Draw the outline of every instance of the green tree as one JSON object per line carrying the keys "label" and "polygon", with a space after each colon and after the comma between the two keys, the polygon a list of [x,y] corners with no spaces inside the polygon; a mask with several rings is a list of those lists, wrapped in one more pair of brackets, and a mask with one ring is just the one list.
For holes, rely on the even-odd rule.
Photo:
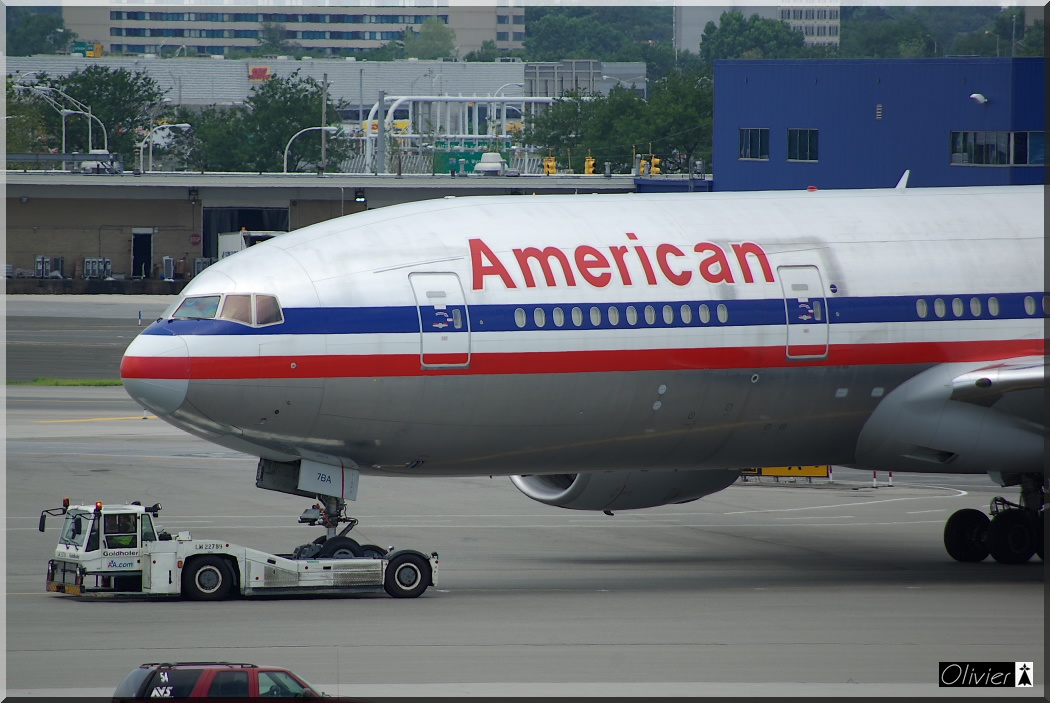
{"label": "green tree", "polygon": [[645,122],[650,131],[650,140],[653,144],[653,151],[663,159],[662,169],[666,172],[688,172],[694,160],[701,158],[710,164],[712,145],[713,111],[713,79],[706,72],[696,70],[692,71],[676,71],[650,86],[648,108]]}
{"label": "green tree", "polygon": [[932,35],[913,12],[889,12],[904,8],[864,8],[870,11],[852,13],[842,19],[840,50],[842,56],[854,58],[892,58],[933,56]]}
{"label": "green tree", "polygon": [[1022,38],[1018,43],[1016,56],[1045,56],[1044,43],[1045,39],[1044,30],[1044,21],[1036,20],[1031,27],[1026,27]]}
{"label": "green tree", "polygon": [[406,28],[404,36],[404,51],[407,57],[428,60],[434,60],[456,56],[455,32],[437,17],[428,17],[423,23],[418,33]]}
{"label": "green tree", "polygon": [[621,31],[607,24],[597,23],[581,17],[574,17],[563,14],[548,14],[532,24],[528,24],[524,43],[527,55],[531,61],[559,61],[563,59],[593,59],[607,61],[641,61],[641,46],[633,42]]}
{"label": "green tree", "polygon": [[38,54],[52,54],[64,52],[70,43],[77,38],[77,34],[65,29],[61,10],[56,8],[35,8],[6,6],[6,49],[9,56],[28,56]]}
{"label": "green tree", "polygon": [[27,89],[17,89],[9,76],[6,80],[6,135],[7,153],[41,153],[53,150],[58,151],[61,146],[60,139],[48,130],[46,111],[55,111]]}
{"label": "green tree", "polygon": [[762,18],[754,14],[747,18],[739,11],[731,11],[722,14],[717,27],[713,21],[706,24],[700,48],[700,56],[705,63],[709,64],[719,59],[758,58],[776,59],[802,57],[808,55],[803,34],[791,29],[790,25],[779,20]]}
{"label": "green tree", "polygon": [[277,55],[289,55],[301,50],[301,46],[288,40],[288,32],[284,24],[272,22],[262,22],[260,26],[259,35],[257,39],[259,46],[251,52],[254,56]]}
{"label": "green tree", "polygon": [[570,91],[550,105],[537,116],[526,121],[524,129],[525,143],[546,148],[559,159],[559,164],[568,165],[570,157],[576,158],[577,164],[582,162],[580,151],[583,138],[584,125],[594,111],[601,98],[594,100],[585,100],[586,96],[579,91]]}
{"label": "green tree", "polygon": [[[163,115],[162,92],[154,79],[144,71],[131,72],[124,68],[113,69],[99,65],[92,65],[75,71],[61,78],[42,78],[40,84],[45,87],[56,88],[88,107],[90,112],[97,120],[81,115],[70,115],[66,118],[67,151],[87,151],[89,147],[98,149],[108,142],[109,152],[123,155],[126,162],[136,151],[136,144],[141,141],[153,120]],[[62,117],[54,110],[47,117],[49,133],[60,134]],[[103,127],[106,133],[105,139],[99,132]],[[70,103],[69,109],[79,109]]]}
{"label": "green tree", "polygon": [[[272,77],[253,89],[251,96],[246,100],[242,139],[244,143],[243,158],[240,170],[263,172],[278,172],[283,169],[284,153],[290,139],[300,130],[320,125],[322,112],[323,89],[319,81],[311,77],[303,77],[296,71],[287,77]],[[320,131],[302,135],[291,144],[288,163],[289,171],[297,170],[306,164],[318,164],[320,160]],[[340,140],[329,137],[326,158],[330,164],[338,163],[349,155],[348,146]],[[338,110],[347,107],[346,101],[333,101],[330,94],[326,113],[333,119]]]}
{"label": "green tree", "polygon": [[479,49],[467,53],[464,58],[467,62],[494,62],[500,55],[494,40],[485,40]]}
{"label": "green tree", "polygon": [[249,132],[246,122],[246,110],[240,107],[228,108],[208,106],[197,111],[181,107],[176,116],[177,121],[193,124],[193,129],[173,135],[172,150],[178,160],[195,170],[202,172],[209,171],[223,172],[242,171],[247,160],[245,135]]}

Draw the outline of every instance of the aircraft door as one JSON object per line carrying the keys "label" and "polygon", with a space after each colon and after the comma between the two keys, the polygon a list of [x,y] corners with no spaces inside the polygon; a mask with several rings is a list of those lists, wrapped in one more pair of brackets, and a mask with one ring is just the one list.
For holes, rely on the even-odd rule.
{"label": "aircraft door", "polygon": [[464,294],[457,273],[410,273],[409,278],[415,297],[420,324],[421,340],[421,363],[424,368],[466,368],[470,363],[470,322]]}
{"label": "aircraft door", "polygon": [[816,266],[782,266],[777,268],[785,300],[787,338],[786,343],[786,355],[788,360],[809,360],[826,358],[828,353],[829,335],[827,309],[820,272]]}

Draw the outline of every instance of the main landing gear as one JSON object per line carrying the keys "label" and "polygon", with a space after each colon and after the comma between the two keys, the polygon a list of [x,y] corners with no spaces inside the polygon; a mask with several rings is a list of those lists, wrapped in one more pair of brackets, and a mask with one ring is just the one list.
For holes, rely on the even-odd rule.
{"label": "main landing gear", "polygon": [[[291,556],[295,559],[336,558],[352,558],[356,557],[381,558],[387,554],[387,550],[374,544],[362,545],[346,535],[359,523],[357,519],[345,515],[346,501],[330,496],[320,496],[322,502],[304,511],[298,522],[314,526],[321,523],[326,529],[326,534],[309,543],[296,547]],[[340,523],[347,524],[341,530],[337,529]]]}
{"label": "main landing gear", "polygon": [[1029,561],[1034,554],[1043,559],[1044,532],[1045,524],[1044,500],[1046,479],[1042,473],[1000,477],[1003,486],[1021,484],[1020,503],[1013,503],[1001,497],[995,497],[990,504],[991,519],[979,510],[965,509],[955,512],[947,521],[944,532],[944,543],[949,555],[960,562],[980,562],[990,555],[999,563],[1020,564]]}

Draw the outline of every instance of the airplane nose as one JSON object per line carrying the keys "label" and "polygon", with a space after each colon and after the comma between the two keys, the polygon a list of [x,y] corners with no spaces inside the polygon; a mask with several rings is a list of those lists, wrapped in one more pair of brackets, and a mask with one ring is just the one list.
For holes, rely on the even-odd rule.
{"label": "airplane nose", "polygon": [[128,394],[145,408],[159,415],[170,415],[180,408],[186,397],[189,383],[189,364],[188,347],[182,338],[161,330],[148,328],[130,344],[122,358],[120,372],[124,387]]}

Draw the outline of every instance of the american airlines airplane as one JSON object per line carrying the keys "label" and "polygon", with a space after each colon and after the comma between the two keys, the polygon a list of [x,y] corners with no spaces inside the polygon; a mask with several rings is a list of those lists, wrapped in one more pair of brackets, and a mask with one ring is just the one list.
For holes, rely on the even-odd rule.
{"label": "american airlines airplane", "polygon": [[208,267],[127,349],[120,371],[130,396],[165,420],[198,437],[258,457],[257,486],[317,499],[329,543],[339,522],[357,522],[344,514],[360,475],[442,476],[507,475],[524,495],[551,506],[607,512],[689,502],[732,485],[743,467],[827,464],[900,472],[987,474],[1002,486],[1020,486],[1017,503],[996,497],[989,512],[961,509],[945,523],[945,547],[956,560],[1019,563],[1042,554],[1045,418],[1043,186],[962,188],[449,198],[388,207],[323,222],[254,246]]}

